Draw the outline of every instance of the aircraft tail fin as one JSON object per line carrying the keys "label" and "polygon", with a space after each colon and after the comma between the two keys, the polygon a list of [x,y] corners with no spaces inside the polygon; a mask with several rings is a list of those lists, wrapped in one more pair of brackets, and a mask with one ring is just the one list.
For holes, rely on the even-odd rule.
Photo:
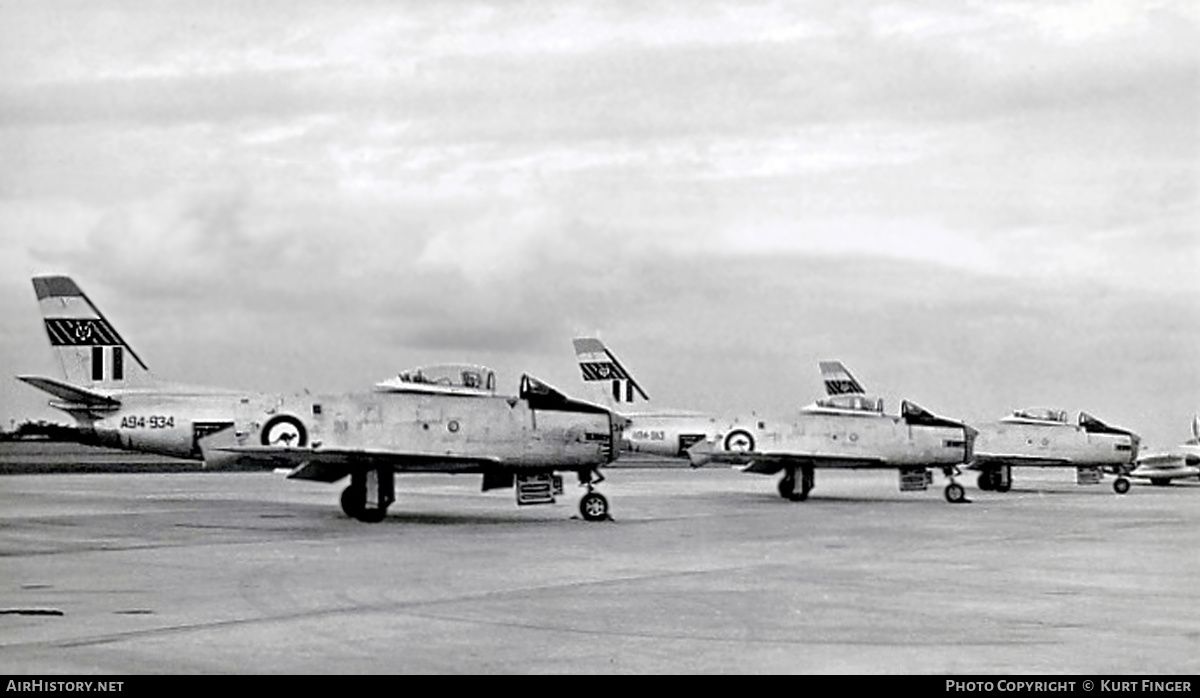
{"label": "aircraft tail fin", "polygon": [[576,357],[585,383],[602,404],[615,408],[632,405],[638,401],[649,402],[648,396],[634,378],[598,338],[587,337],[573,339]]}
{"label": "aircraft tail fin", "polygon": [[135,387],[154,383],[154,378],[142,360],[69,276],[40,276],[32,279],[49,340],[59,364],[62,378],[72,385],[111,388]]}
{"label": "aircraft tail fin", "polygon": [[821,361],[819,364],[827,394],[830,396],[846,394],[865,394],[863,387],[850,373],[840,361]]}

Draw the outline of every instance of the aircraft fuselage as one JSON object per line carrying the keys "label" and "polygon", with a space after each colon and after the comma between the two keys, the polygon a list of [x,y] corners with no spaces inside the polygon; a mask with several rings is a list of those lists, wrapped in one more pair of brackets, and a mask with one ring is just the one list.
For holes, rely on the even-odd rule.
{"label": "aircraft fuselage", "polygon": [[673,458],[686,458],[689,447],[702,440],[714,438],[718,431],[716,419],[700,414],[644,413],[631,413],[621,415],[630,421],[623,432],[621,448],[631,452]]}
{"label": "aircraft fuselage", "polygon": [[[607,464],[611,459],[615,431],[608,414],[534,409],[524,400],[501,396],[465,396],[404,393],[366,393],[285,399],[272,416],[264,416],[255,445],[275,446],[292,434],[289,445],[309,445],[315,448],[414,453],[499,459],[507,467],[544,469]],[[286,429],[288,423],[301,428]]]}
{"label": "aircraft fuselage", "polygon": [[200,389],[172,388],[172,389],[116,391],[113,395],[121,401],[118,409],[100,412],[63,408],[73,415],[84,432],[84,440],[106,447],[197,460],[202,458],[198,440],[222,429],[233,426],[241,430],[250,429],[254,416],[280,402],[278,397],[259,394]]}
{"label": "aircraft fuselage", "polygon": [[970,435],[964,426],[912,424],[899,417],[882,414],[848,414],[828,412],[802,412],[789,421],[756,420],[752,429],[735,427],[726,434],[724,446],[728,450],[737,450],[737,431],[753,434],[753,449],[766,454],[777,453],[800,454],[815,461],[827,460],[822,467],[848,467],[852,468],[956,465],[966,462],[970,456]]}
{"label": "aircraft fuselage", "polygon": [[1078,467],[1115,467],[1130,464],[1134,455],[1134,442],[1128,434],[1090,433],[1082,427],[1070,424],[1052,424],[997,422],[978,426],[975,451],[978,458],[996,461],[1009,460],[1011,465]]}

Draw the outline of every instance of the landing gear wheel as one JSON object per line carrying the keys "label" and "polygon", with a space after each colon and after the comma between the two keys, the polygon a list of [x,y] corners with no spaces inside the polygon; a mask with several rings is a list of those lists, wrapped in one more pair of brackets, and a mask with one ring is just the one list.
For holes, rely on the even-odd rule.
{"label": "landing gear wheel", "polygon": [[1129,480],[1123,477],[1118,477],[1113,484],[1114,491],[1119,494],[1125,494],[1129,491],[1131,484]]}
{"label": "landing gear wheel", "polygon": [[983,491],[990,491],[996,488],[994,484],[991,471],[983,471],[978,475],[977,484],[978,488]]}
{"label": "landing gear wheel", "polygon": [[387,510],[386,508],[371,508],[362,510],[357,519],[362,522],[369,523],[378,523],[382,521],[386,518]]}
{"label": "landing gear wheel", "polygon": [[794,495],[795,480],[793,476],[786,475],[778,482],[778,491],[781,497],[788,499],[793,499]]}
{"label": "landing gear wheel", "polygon": [[1007,483],[997,483],[995,489],[997,492],[1004,493],[1011,491],[1011,481]]}
{"label": "landing gear wheel", "polygon": [[584,519],[588,521],[599,521],[609,519],[609,505],[607,499],[601,494],[597,492],[589,492],[581,498],[580,505],[580,512]]}
{"label": "landing gear wheel", "polygon": [[340,500],[341,507],[346,515],[354,519],[360,519],[365,509],[365,505],[366,493],[365,488],[349,485],[343,490]]}
{"label": "landing gear wheel", "polygon": [[966,501],[965,490],[960,484],[953,482],[946,486],[944,493],[946,500],[951,503],[962,503]]}
{"label": "landing gear wheel", "polygon": [[1170,485],[1170,478],[1153,478],[1150,480],[1153,485],[1162,487]]}

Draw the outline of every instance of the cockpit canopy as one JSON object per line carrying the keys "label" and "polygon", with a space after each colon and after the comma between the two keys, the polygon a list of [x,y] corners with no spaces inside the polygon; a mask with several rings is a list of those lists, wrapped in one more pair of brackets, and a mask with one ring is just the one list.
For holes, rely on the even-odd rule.
{"label": "cockpit canopy", "polygon": [[606,408],[595,404],[569,398],[552,386],[526,373],[521,379],[519,399],[526,401],[531,409],[535,410],[558,411],[584,413],[613,414]]}
{"label": "cockpit canopy", "polygon": [[416,368],[402,372],[395,377],[377,384],[375,388],[386,391],[441,392],[485,394],[493,394],[496,388],[495,374],[490,368],[474,364],[438,364]]}
{"label": "cockpit canopy", "polygon": [[884,410],[884,403],[882,398],[875,398],[859,394],[841,394],[819,399],[811,407],[822,410],[832,410],[862,412],[882,414]]}
{"label": "cockpit canopy", "polygon": [[960,422],[935,415],[917,404],[904,399],[901,404],[901,417],[907,424],[934,427],[962,428],[968,439],[973,439],[976,431]]}
{"label": "cockpit canopy", "polygon": [[1012,419],[1023,420],[1031,420],[1064,424],[1068,424],[1068,413],[1064,410],[1049,408],[1029,408],[1027,409],[1015,410],[1011,416]]}

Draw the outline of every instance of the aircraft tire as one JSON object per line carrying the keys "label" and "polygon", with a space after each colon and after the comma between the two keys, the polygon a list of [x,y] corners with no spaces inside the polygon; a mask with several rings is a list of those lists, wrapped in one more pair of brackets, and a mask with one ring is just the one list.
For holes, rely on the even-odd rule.
{"label": "aircraft tire", "polygon": [[995,487],[995,491],[1002,493],[1010,492],[1011,488],[1011,481],[1005,484],[1001,484],[997,483]]}
{"label": "aircraft tire", "polygon": [[1125,494],[1129,491],[1131,484],[1127,478],[1122,477],[1118,477],[1113,484],[1114,491],[1119,494]]}
{"label": "aircraft tire", "polygon": [[951,503],[962,503],[966,501],[965,490],[961,485],[955,482],[953,482],[946,486],[944,493],[946,500]]}
{"label": "aircraft tire", "polygon": [[597,492],[589,492],[582,497],[580,503],[580,512],[584,519],[588,521],[599,521],[609,519],[609,505],[607,499],[601,494]]}
{"label": "aircraft tire", "polygon": [[977,480],[978,489],[985,491],[990,491],[995,489],[992,476],[992,471],[986,470],[980,473]]}
{"label": "aircraft tire", "polygon": [[786,499],[791,499],[793,495],[795,482],[793,477],[785,475],[778,483],[777,488],[780,496]]}
{"label": "aircraft tire", "polygon": [[[738,429],[730,432],[726,435],[723,441],[723,446],[726,451],[744,451],[751,452],[755,450],[755,441],[753,435],[743,429]],[[738,443],[745,443],[745,448],[734,448]]]}
{"label": "aircraft tire", "polygon": [[1152,478],[1150,481],[1153,485],[1162,487],[1163,486],[1167,486],[1171,483],[1169,478]]}
{"label": "aircraft tire", "polygon": [[378,523],[382,521],[386,518],[387,512],[387,508],[364,508],[356,518],[359,521],[366,523]]}
{"label": "aircraft tire", "polygon": [[348,517],[359,520],[365,510],[365,502],[366,494],[364,489],[353,485],[348,485],[341,494],[340,503],[343,511]]}

